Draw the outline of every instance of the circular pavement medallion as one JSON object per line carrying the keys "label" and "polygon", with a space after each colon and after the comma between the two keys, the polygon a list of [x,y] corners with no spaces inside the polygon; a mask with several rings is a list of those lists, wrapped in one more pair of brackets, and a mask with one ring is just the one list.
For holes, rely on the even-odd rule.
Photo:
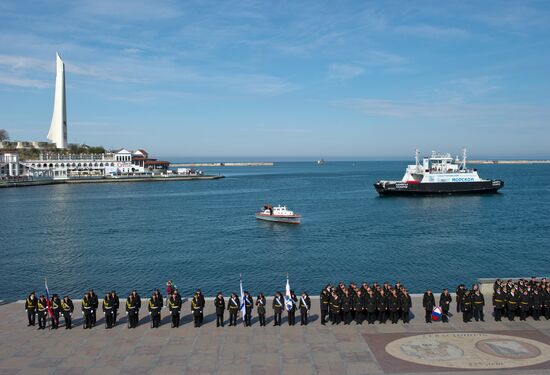
{"label": "circular pavement medallion", "polygon": [[550,346],[544,343],[520,337],[503,335],[480,333],[447,333],[425,334],[406,337],[395,340],[386,345],[385,351],[399,359],[423,365],[465,369],[498,369],[528,366],[539,364],[550,360]]}

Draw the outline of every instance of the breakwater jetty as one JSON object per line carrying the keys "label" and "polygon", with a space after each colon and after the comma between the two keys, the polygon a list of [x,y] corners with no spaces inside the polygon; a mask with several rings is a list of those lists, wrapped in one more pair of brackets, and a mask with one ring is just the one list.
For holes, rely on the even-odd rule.
{"label": "breakwater jetty", "polygon": [[[410,324],[342,325],[320,325],[319,299],[312,297],[309,326],[302,326],[298,325],[289,327],[284,313],[281,327],[274,327],[272,317],[268,315],[266,327],[260,327],[254,310],[251,327],[244,327],[240,315],[236,327],[217,328],[214,305],[210,299],[206,301],[204,324],[199,329],[193,326],[189,300],[183,304],[181,327],[172,329],[167,309],[162,310],[162,326],[152,330],[146,304],[142,304],[139,324],[136,329],[127,329],[127,316],[121,310],[117,324],[113,329],[105,330],[103,314],[99,311],[97,325],[91,330],[82,329],[81,303],[76,300],[72,331],[63,329],[63,319],[58,330],[38,330],[34,327],[27,327],[27,318],[22,301],[0,305],[0,373],[11,374],[43,373],[106,374],[139,373],[166,374],[192,373],[211,374],[420,374],[432,373],[460,375],[481,374],[516,374],[547,375],[550,370],[550,322],[529,319],[525,322],[495,322],[488,316],[485,322],[463,323],[460,314],[454,314],[455,304],[450,307],[453,315],[448,323],[425,324],[421,296],[412,297],[412,319]],[[271,312],[270,299],[267,312]],[[487,316],[491,307],[486,306]]]}
{"label": "breakwater jetty", "polygon": [[207,163],[172,163],[170,167],[244,167],[265,166],[273,166],[275,162],[209,162]]}
{"label": "breakwater jetty", "polygon": [[100,183],[119,183],[142,182],[165,182],[197,180],[214,180],[224,178],[224,175],[171,175],[160,175],[152,176],[130,176],[108,177],[92,177],[88,178],[84,177],[64,179],[18,179],[10,179],[0,180],[0,188],[19,187],[26,187],[47,185],[60,184],[77,184]]}
{"label": "breakwater jetty", "polygon": [[550,160],[469,160],[468,163],[471,164],[550,164]]}

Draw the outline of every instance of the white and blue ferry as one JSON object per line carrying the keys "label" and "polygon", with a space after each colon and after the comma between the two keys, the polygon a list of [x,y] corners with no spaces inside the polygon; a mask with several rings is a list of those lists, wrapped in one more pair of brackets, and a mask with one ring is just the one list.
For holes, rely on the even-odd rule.
{"label": "white and blue ferry", "polygon": [[479,177],[476,169],[468,169],[466,166],[466,151],[464,148],[462,160],[452,158],[450,154],[440,154],[434,151],[430,157],[424,157],[420,164],[419,155],[419,150],[416,150],[416,163],[407,167],[405,174],[401,181],[393,181],[381,180],[375,183],[374,186],[378,193],[383,196],[388,195],[419,195],[442,194],[465,194],[494,193],[504,186],[503,180],[491,180],[483,179]]}

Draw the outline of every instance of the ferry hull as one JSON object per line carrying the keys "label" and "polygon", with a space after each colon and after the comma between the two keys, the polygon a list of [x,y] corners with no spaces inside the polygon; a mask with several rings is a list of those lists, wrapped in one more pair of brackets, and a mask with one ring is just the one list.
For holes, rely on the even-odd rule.
{"label": "ferry hull", "polygon": [[486,181],[466,182],[452,182],[430,183],[410,183],[399,181],[380,181],[374,184],[374,187],[381,196],[387,196],[398,195],[403,196],[412,195],[410,196],[419,195],[468,194],[474,194],[495,193],[504,186],[504,182],[500,180],[484,180]]}
{"label": "ferry hull", "polygon": [[296,216],[290,217],[285,217],[268,215],[256,214],[256,219],[261,220],[280,223],[291,224],[300,224],[300,217]]}

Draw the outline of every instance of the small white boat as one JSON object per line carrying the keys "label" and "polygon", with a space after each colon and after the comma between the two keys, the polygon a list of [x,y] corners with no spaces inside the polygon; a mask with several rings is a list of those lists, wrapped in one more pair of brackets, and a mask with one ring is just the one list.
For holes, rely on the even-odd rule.
{"label": "small white boat", "polygon": [[294,224],[300,224],[301,215],[297,214],[290,210],[288,210],[286,206],[278,206],[274,207],[270,205],[264,205],[261,211],[256,213],[256,218],[260,220],[283,223]]}
{"label": "small white boat", "polygon": [[324,159],[320,159],[318,160],[317,161],[317,165],[323,165],[325,164],[325,160]]}

